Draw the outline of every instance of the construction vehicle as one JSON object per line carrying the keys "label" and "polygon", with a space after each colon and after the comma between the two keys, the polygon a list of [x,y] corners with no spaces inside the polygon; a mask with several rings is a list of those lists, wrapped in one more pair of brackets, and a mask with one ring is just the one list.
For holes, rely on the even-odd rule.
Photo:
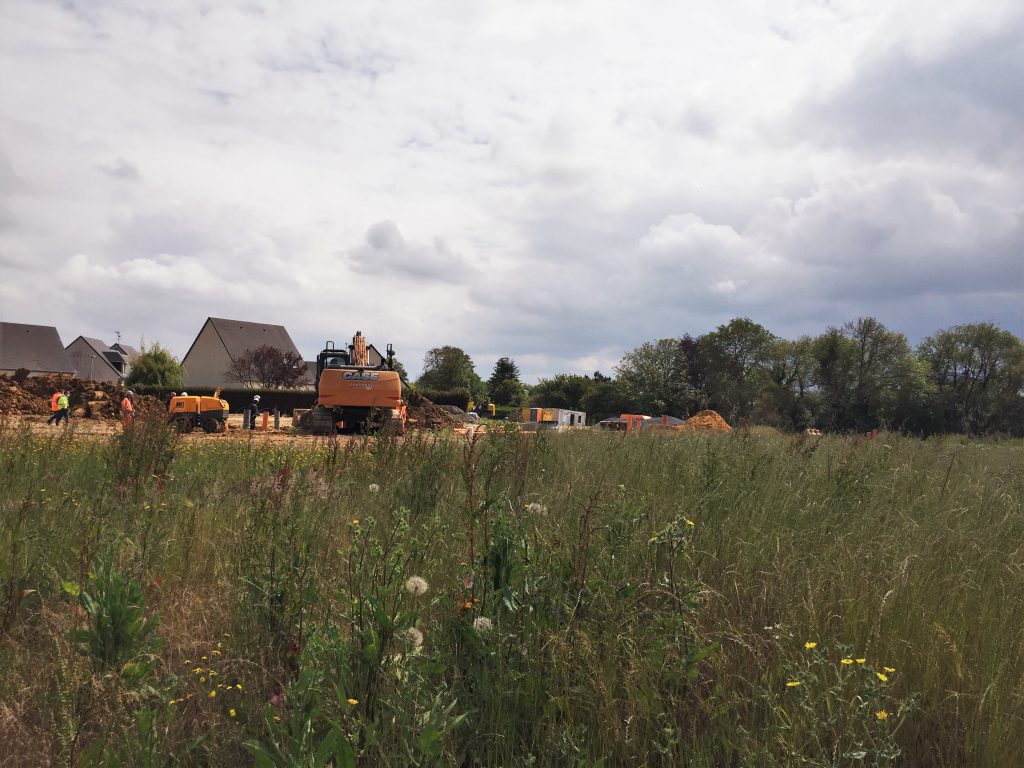
{"label": "construction vehicle", "polygon": [[404,434],[407,422],[407,409],[403,394],[403,382],[395,367],[394,351],[391,344],[387,345],[386,356],[378,366],[370,366],[365,338],[358,330],[349,348],[336,348],[333,341],[327,340],[324,348],[317,356],[316,388],[317,398],[315,406],[297,418],[299,430],[316,434],[359,433],[385,432],[389,434]]}
{"label": "construction vehicle", "polygon": [[177,396],[171,399],[168,410],[169,420],[182,434],[192,432],[197,426],[201,426],[206,433],[225,432],[227,428],[227,422],[229,410],[228,402],[220,398],[220,391],[218,387],[213,396]]}

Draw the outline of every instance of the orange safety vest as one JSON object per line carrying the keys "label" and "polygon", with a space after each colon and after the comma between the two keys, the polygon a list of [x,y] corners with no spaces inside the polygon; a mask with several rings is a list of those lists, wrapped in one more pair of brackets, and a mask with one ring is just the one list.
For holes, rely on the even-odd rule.
{"label": "orange safety vest", "polygon": [[59,410],[58,404],[58,400],[63,394],[60,390],[52,395],[50,402],[51,410],[55,412]]}

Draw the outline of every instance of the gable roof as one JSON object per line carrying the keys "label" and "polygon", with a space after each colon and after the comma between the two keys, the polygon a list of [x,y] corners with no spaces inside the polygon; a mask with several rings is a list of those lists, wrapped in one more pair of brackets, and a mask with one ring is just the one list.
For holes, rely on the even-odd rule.
{"label": "gable roof", "polygon": [[[211,325],[223,344],[229,356],[234,359],[242,355],[248,350],[264,345],[268,345],[286,352],[299,353],[284,326],[209,317],[197,336],[196,341],[205,329],[207,324]],[[194,340],[183,360],[188,357],[195,345]]]}
{"label": "gable roof", "polygon": [[69,359],[55,327],[15,323],[0,322],[0,369],[13,370],[23,368],[36,372],[74,372]]}
{"label": "gable roof", "polygon": [[69,350],[79,339],[83,340],[95,353],[95,357],[109,368],[112,373],[118,376],[123,374],[112,365],[114,361],[110,354],[119,355],[117,352],[113,352],[102,340],[83,336],[79,336],[64,349]]}

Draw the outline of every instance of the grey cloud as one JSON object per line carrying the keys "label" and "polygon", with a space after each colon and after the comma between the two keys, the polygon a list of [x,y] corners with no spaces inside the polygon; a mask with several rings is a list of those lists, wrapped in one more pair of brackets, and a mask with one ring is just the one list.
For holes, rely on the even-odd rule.
{"label": "grey cloud", "polygon": [[118,256],[127,257],[158,255],[195,255],[211,251],[215,239],[214,235],[187,218],[163,212],[134,214],[124,221],[114,223],[115,234],[109,247],[110,252]]}
{"label": "grey cloud", "polygon": [[436,238],[429,244],[406,241],[395,223],[390,220],[382,220],[370,226],[365,234],[365,243],[348,252],[348,260],[354,269],[365,274],[372,274],[399,279],[429,279],[444,283],[462,283],[476,271],[440,238]]}
{"label": "grey cloud", "polygon": [[853,79],[821,103],[807,105],[795,112],[790,131],[799,135],[816,134],[826,143],[848,145],[873,154],[940,151],[975,157],[987,163],[1024,161],[1024,36],[1024,14],[1017,14],[995,34],[963,40],[950,50],[930,59],[918,57],[899,47],[862,67]]}
{"label": "grey cloud", "polygon": [[136,166],[122,158],[119,158],[115,161],[108,164],[100,165],[99,168],[102,172],[113,178],[126,181],[131,181],[136,182],[141,180],[140,174]]}

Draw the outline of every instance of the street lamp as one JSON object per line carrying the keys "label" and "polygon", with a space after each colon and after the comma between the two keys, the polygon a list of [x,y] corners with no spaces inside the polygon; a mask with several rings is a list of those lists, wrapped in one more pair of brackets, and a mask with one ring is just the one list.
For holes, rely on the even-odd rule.
{"label": "street lamp", "polygon": [[96,354],[92,354],[94,355],[91,355],[90,366],[90,374],[89,379],[92,380],[93,376],[93,362],[96,358]]}

